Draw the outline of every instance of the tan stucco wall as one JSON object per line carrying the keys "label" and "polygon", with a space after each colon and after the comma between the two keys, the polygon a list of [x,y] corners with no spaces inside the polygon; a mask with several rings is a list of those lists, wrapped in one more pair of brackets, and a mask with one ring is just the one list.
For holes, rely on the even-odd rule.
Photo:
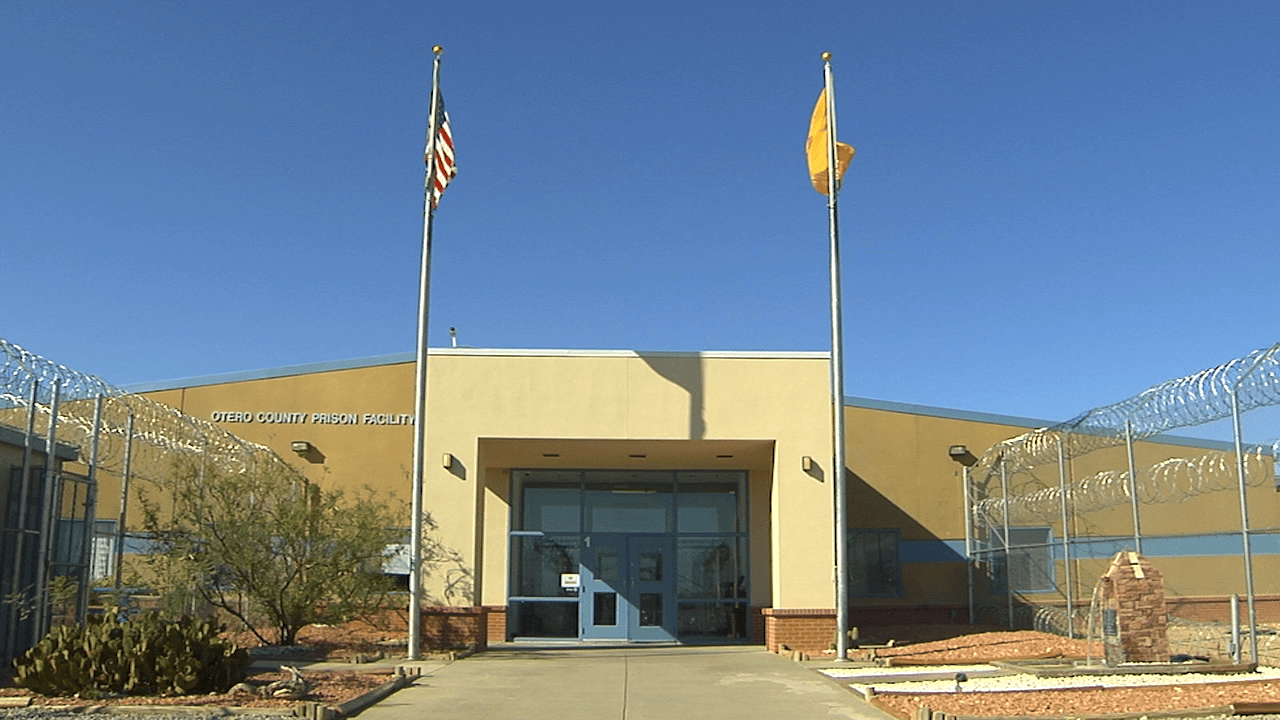
{"label": "tan stucco wall", "polygon": [[[437,567],[426,588],[433,603],[502,605],[506,600],[510,473],[514,468],[731,469],[748,471],[753,607],[830,608],[835,604],[828,360],[821,354],[643,354],[631,352],[454,350],[433,351],[429,368],[429,410],[424,495],[442,544],[459,555],[461,564]],[[400,362],[197,384],[147,395],[269,447],[301,467],[315,483],[351,487],[368,484],[408,502],[413,429],[409,424],[367,424],[365,413],[409,417],[413,411],[414,364]],[[850,529],[899,529],[903,542],[961,543],[965,537],[961,466],[947,455],[950,445],[965,445],[978,456],[995,443],[1025,432],[1027,427],[972,413],[900,406],[878,409],[871,404],[845,407]],[[1143,509],[1143,530],[1151,536],[1238,530],[1238,501],[1233,491]],[[903,563],[903,597],[866,599],[866,604],[964,604],[968,597],[963,562]],[[1240,564],[1231,558],[1156,559],[1175,594],[1235,593]],[[1072,535],[1131,535],[1131,515],[1127,505],[1074,516]],[[1280,526],[1280,495],[1267,486],[1249,491],[1255,528]],[[1128,466],[1123,448],[1111,448],[1072,461],[1071,478]],[[1204,454],[1208,450],[1147,441],[1137,447],[1139,468],[1169,457]],[[1086,595],[1103,560],[1077,559],[1074,571],[1077,598]],[[102,475],[98,517],[115,518],[118,479]],[[1043,466],[1014,479],[1015,489],[1057,483],[1057,466]],[[290,451],[291,441],[311,442],[324,459],[309,463]],[[305,413],[305,423],[261,422],[257,413]],[[319,424],[316,414],[355,413],[358,424]],[[445,587],[460,579],[476,589],[472,596],[446,596]],[[1057,514],[1040,521],[1014,524],[1051,527],[1055,541],[1063,536]],[[817,468],[808,474],[800,468],[802,457],[811,457]],[[226,412],[246,414],[252,422],[230,422]],[[441,465],[446,452],[457,460],[452,470]],[[1271,570],[1273,559],[1257,566]]]}
{"label": "tan stucco wall", "polygon": [[[827,363],[823,355],[643,354],[624,352],[538,353],[456,350],[433,352],[429,364],[427,445],[423,504],[433,515],[441,543],[462,555],[466,567],[451,570],[471,573],[479,595],[473,599],[444,597],[445,568],[428,580],[428,594],[436,602],[499,604],[505,602],[509,472],[514,467],[624,468],[720,468],[749,470],[754,604],[787,607],[831,607],[833,601],[830,482],[802,472],[800,458],[808,455],[829,466],[830,444]],[[152,398],[223,426],[240,437],[266,445],[297,464],[317,483],[349,486],[368,485],[408,500],[413,430],[409,425],[317,424],[312,413],[412,414],[414,364],[398,363],[187,387],[149,393]],[[309,441],[323,456],[323,463],[306,463],[289,451],[291,441]],[[307,414],[302,423],[264,423],[256,420],[259,412]],[[244,413],[252,422],[227,422],[225,412]],[[457,458],[454,470],[441,467],[445,452]]]}

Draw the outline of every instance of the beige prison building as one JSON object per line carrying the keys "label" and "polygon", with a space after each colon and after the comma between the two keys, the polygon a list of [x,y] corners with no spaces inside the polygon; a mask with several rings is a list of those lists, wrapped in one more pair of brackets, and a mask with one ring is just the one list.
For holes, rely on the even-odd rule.
{"label": "beige prison building", "polygon": [[[428,630],[439,642],[548,640],[571,641],[747,642],[825,651],[835,628],[836,588],[829,365],[827,353],[494,350],[434,349],[429,359],[424,500],[446,553],[427,574]],[[1064,579],[1069,569],[1077,605],[1133,531],[1128,506],[1070,519],[1069,533],[1099,540],[1077,548],[1065,567],[1060,519],[1052,517],[1010,528],[1010,538],[1027,547],[966,560],[964,472],[948,451],[959,444],[980,455],[990,445],[1048,422],[845,397],[848,486],[848,587],[851,624],[1003,622],[1006,607],[1065,604]],[[294,461],[313,482],[353,487],[366,485],[409,499],[413,440],[414,358],[400,355],[154,383],[129,388],[261,444]],[[1244,585],[1235,494],[1220,493],[1173,505],[1143,508],[1144,553],[1165,573],[1172,606],[1210,615]],[[1257,525],[1277,526],[1275,488],[1252,489]],[[1143,462],[1188,450],[1178,442],[1147,442],[1138,447]],[[1255,545],[1258,578],[1277,578],[1275,548]],[[112,518],[119,488],[103,477],[98,518]],[[1077,474],[1124,461],[1109,451],[1078,461]],[[1280,589],[1268,579],[1257,588],[1263,597]]]}

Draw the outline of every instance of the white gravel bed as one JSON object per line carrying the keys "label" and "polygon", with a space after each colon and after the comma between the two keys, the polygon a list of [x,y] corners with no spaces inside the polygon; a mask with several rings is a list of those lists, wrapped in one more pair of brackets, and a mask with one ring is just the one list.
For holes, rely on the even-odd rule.
{"label": "white gravel bed", "polygon": [[[1091,687],[1138,687],[1280,680],[1280,668],[1260,667],[1257,672],[1239,673],[1128,674],[1124,675],[1086,675],[1062,677],[1038,677],[1027,673],[992,677],[973,677],[961,684],[962,692],[1006,692],[1065,689]],[[879,694],[896,693],[924,694],[933,693],[954,693],[957,685],[953,678],[948,680],[910,681],[877,684],[873,681],[850,683],[850,687],[865,695],[869,687]],[[963,669],[954,672],[968,672]]]}
{"label": "white gravel bed", "polygon": [[996,671],[997,667],[989,664],[980,664],[956,665],[905,666],[843,667],[824,668],[819,671],[830,677],[837,678],[855,677],[860,678],[873,678],[877,676],[903,676],[915,674],[958,673],[966,673]]}

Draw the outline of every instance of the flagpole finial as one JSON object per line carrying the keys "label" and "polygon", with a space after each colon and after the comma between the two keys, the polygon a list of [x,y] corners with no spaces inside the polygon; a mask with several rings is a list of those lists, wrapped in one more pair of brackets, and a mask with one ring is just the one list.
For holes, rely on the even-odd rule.
{"label": "flagpole finial", "polygon": [[832,53],[828,51],[822,53],[822,58],[825,62],[829,62],[832,58]]}
{"label": "flagpole finial", "polygon": [[432,49],[433,53],[438,56],[442,54],[442,46],[438,45],[434,45]]}

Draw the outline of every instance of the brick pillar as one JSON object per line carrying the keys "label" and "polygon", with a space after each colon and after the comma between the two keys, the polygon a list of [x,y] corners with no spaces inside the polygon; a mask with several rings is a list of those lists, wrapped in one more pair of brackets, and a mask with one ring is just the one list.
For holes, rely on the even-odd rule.
{"label": "brick pillar", "polygon": [[799,650],[811,655],[819,655],[828,651],[835,636],[836,628],[836,618],[834,609],[793,609],[763,608],[761,612],[765,622],[765,645],[770,652],[777,652],[783,644],[791,650]]}
{"label": "brick pillar", "polygon": [[1108,570],[1101,579],[1101,604],[1103,615],[1103,637],[1107,664],[1112,665],[1124,662],[1168,662],[1167,614],[1162,573],[1136,552],[1120,552],[1115,556]]}
{"label": "brick pillar", "polygon": [[486,618],[487,638],[488,642],[504,642],[508,639],[507,632],[507,608],[503,605],[497,605],[493,606],[483,606]]}

